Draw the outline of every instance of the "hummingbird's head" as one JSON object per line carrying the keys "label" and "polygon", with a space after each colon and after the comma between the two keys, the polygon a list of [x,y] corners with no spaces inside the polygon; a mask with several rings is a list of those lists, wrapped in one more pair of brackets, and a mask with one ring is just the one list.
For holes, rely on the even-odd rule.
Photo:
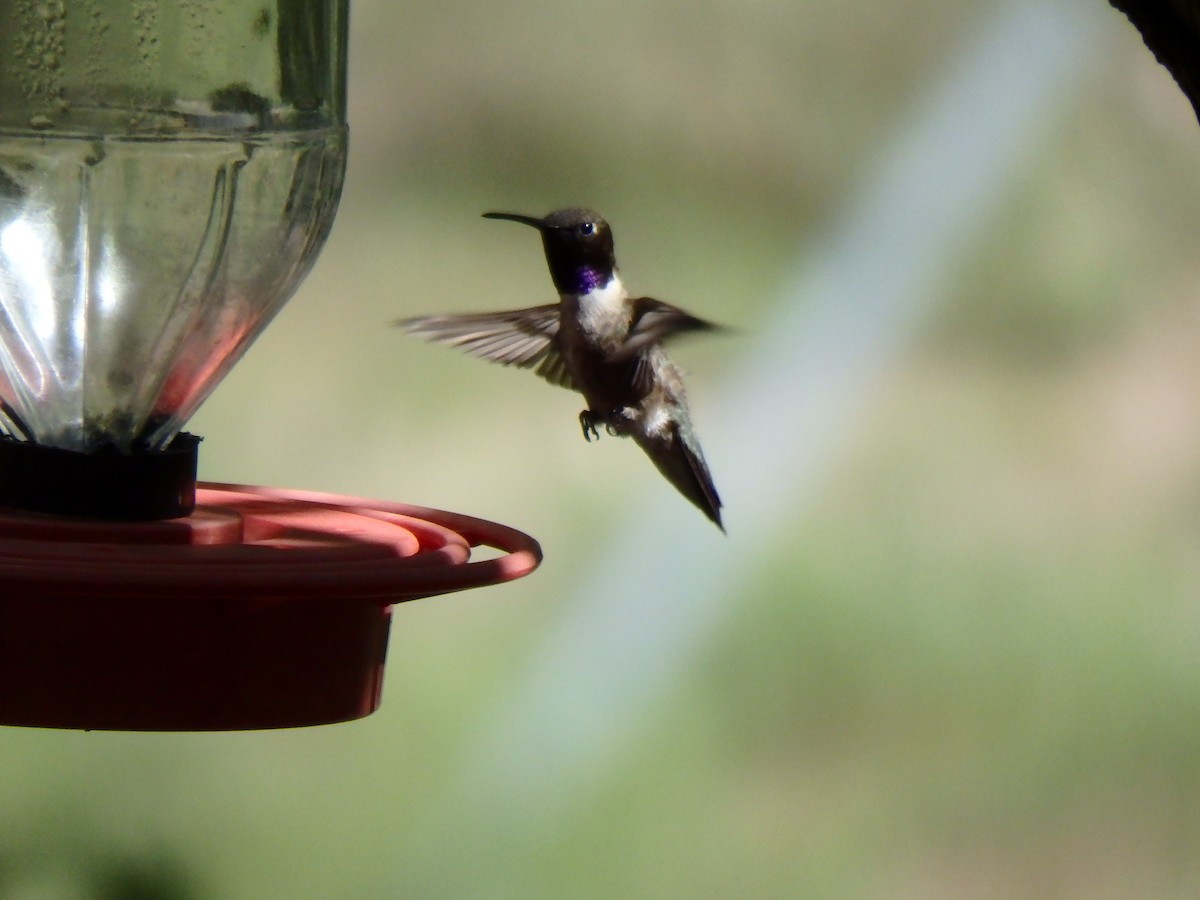
{"label": "hummingbird's head", "polygon": [[604,218],[594,211],[580,208],[572,208],[552,212],[541,219],[514,213],[492,212],[483,214],[485,218],[512,220],[535,227],[540,231],[547,260],[555,286],[560,293],[583,294],[605,285],[611,280],[616,268],[612,232]]}

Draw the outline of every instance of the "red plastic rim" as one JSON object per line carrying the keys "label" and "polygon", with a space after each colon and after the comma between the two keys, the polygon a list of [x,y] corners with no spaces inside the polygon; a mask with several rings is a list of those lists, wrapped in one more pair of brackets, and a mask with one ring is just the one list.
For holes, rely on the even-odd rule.
{"label": "red plastic rim", "polygon": [[[113,523],[0,511],[0,724],[87,729],[160,730],[217,730],[286,727],[343,721],[370,714],[380,703],[392,603],[512,580],[530,573],[542,559],[537,541],[515,529],[468,516],[404,504],[310,492],[221,484],[200,484],[195,514],[183,519],[141,523]],[[499,556],[472,560],[472,549],[483,545],[501,552]]]}
{"label": "red plastic rim", "polygon": [[[62,595],[77,593],[88,596],[156,596],[167,590],[176,600],[239,595],[295,599],[328,597],[332,593],[389,604],[523,577],[538,566],[542,554],[536,540],[513,528],[468,516],[406,504],[314,492],[204,482],[198,486],[196,512],[188,518],[167,521],[130,523],[67,519],[12,512],[0,513],[0,585],[11,590],[27,587]],[[471,548],[482,545],[504,552],[500,557],[471,561]]]}

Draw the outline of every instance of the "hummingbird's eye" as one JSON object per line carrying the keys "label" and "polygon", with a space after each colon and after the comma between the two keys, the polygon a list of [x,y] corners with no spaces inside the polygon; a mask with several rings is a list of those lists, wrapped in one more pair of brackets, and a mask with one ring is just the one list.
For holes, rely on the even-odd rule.
{"label": "hummingbird's eye", "polygon": [[596,227],[593,222],[585,222],[580,224],[578,229],[580,234],[583,236],[590,236],[595,233]]}

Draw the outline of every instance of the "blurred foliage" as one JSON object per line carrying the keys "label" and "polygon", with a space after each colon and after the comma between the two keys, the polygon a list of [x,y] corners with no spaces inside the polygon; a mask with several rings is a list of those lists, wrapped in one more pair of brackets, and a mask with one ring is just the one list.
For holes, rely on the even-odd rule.
{"label": "blurred foliage", "polygon": [[529,235],[477,219],[486,208],[541,212],[572,202],[599,207],[614,224],[624,275],[639,289],[743,328],[742,335],[683,346],[701,435],[719,431],[704,402],[766,329],[784,272],[829,223],[984,9],[960,0],[853,5],[824,2],[407,4],[355,0],[351,46],[352,154],[345,198],[333,236],[307,285],[198,415],[204,477],[406,499],[509,522],[542,538],[548,561],[527,581],[398,608],[383,710],[360,723],[291,732],[218,735],[79,734],[6,729],[0,742],[0,897],[438,897],[453,883],[490,897],[1193,897],[1200,886],[1200,684],[1197,544],[1200,539],[1200,272],[1193,246],[1200,227],[1199,132],[1190,108],[1115,12],[1082,86],[1062,103],[979,242],[960,260],[917,342],[878,388],[815,503],[759,555],[723,629],[581,806],[535,844],[521,841],[524,808],[456,820],[445,809],[475,724],[516,688],[524,661],[621,518],[627,490],[687,509],[628,445],[578,441],[578,400],[529,378],[405,340],[386,324],[399,315],[527,305],[553,299],[539,249]]}

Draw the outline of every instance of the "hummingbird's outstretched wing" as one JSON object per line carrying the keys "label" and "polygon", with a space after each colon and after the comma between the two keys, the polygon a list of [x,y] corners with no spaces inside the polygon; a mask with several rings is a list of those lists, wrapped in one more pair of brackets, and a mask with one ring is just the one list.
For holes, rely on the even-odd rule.
{"label": "hummingbird's outstretched wing", "polygon": [[631,358],[651,346],[662,343],[678,335],[690,332],[719,330],[723,327],[699,318],[677,307],[649,297],[633,299],[633,316],[630,331],[621,347],[612,357],[614,361]]}
{"label": "hummingbird's outstretched wing", "polygon": [[456,347],[482,359],[530,369],[553,384],[576,390],[558,346],[559,306],[555,304],[524,309],[492,313],[428,316],[398,320],[395,324],[410,334],[438,343]]}
{"label": "hummingbird's outstretched wing", "polygon": [[631,328],[625,340],[616,351],[607,356],[610,363],[630,363],[629,376],[630,385],[636,391],[644,394],[652,389],[655,377],[654,366],[649,351],[678,335],[692,332],[725,330],[723,326],[698,318],[677,307],[648,297],[633,300],[633,312]]}

